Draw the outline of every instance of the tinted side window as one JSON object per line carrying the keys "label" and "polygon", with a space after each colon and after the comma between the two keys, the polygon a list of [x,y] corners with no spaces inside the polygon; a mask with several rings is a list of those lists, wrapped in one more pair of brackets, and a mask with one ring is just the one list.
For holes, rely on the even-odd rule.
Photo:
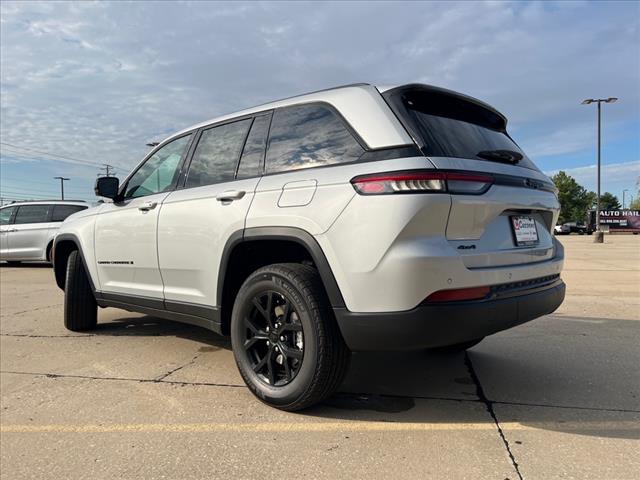
{"label": "tinted side window", "polygon": [[343,163],[356,161],[364,151],[348,130],[339,117],[330,109],[321,105],[301,105],[279,109],[275,111],[270,131],[266,165],[267,173],[271,173],[331,164]]}
{"label": "tinted side window", "polygon": [[203,131],[193,156],[186,181],[186,188],[208,185],[233,180],[235,175],[237,163],[252,119],[247,119],[210,128]]}
{"label": "tinted side window", "polygon": [[85,209],[86,207],[74,205],[53,205],[53,212],[51,222],[60,222],[64,220],[72,214]]}
{"label": "tinted side window", "polygon": [[1,209],[0,212],[0,225],[5,225],[9,223],[12,214],[15,209],[15,207],[6,207],[8,208]]}
{"label": "tinted side window", "polygon": [[50,205],[26,205],[18,207],[14,224],[40,223],[47,222]]}
{"label": "tinted side window", "polygon": [[153,194],[171,190],[174,186],[178,176],[180,163],[182,157],[189,143],[192,134],[189,134],[172,141],[161,148],[152,155],[136,172],[128,181],[126,189],[125,198],[134,198]]}
{"label": "tinted side window", "polygon": [[237,176],[238,179],[254,177],[262,174],[262,164],[264,157],[268,132],[270,121],[270,115],[264,115],[255,118],[248,137],[246,141],[238,169]]}

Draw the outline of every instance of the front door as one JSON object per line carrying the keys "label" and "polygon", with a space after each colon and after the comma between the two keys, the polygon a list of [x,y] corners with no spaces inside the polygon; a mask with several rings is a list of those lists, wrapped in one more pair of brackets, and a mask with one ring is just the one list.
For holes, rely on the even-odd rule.
{"label": "front door", "polygon": [[180,173],[180,168],[191,138],[191,133],[166,144],[154,152],[137,170],[123,186],[123,200],[117,203],[105,204],[97,217],[95,228],[95,248],[97,268],[101,291],[157,300],[163,300],[163,284],[158,265],[157,240],[157,228],[158,216],[164,200],[175,187]]}

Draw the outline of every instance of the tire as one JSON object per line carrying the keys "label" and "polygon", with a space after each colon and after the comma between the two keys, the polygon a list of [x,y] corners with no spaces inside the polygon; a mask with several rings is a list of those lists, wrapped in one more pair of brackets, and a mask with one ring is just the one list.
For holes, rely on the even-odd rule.
{"label": "tire", "polygon": [[256,397],[268,405],[286,411],[295,411],[307,408],[329,397],[341,384],[349,365],[350,353],[341,335],[319,276],[317,270],[309,266],[300,264],[273,264],[257,270],[246,279],[236,296],[231,321],[231,334],[232,346],[237,366],[247,386]]}
{"label": "tire", "polygon": [[78,251],[74,250],[68,257],[66,274],[64,308],[64,324],[67,329],[73,331],[87,331],[95,328],[97,324],[97,304],[86,272],[81,258]]}
{"label": "tire", "polygon": [[485,338],[484,337],[452,345],[443,346],[430,349],[430,351],[441,353],[450,354],[462,352],[467,350],[473,347],[481,342]]}

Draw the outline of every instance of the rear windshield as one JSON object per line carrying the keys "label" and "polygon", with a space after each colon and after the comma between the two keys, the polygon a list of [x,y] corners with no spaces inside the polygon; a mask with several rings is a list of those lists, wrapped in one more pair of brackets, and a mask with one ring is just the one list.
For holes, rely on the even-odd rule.
{"label": "rear windshield", "polygon": [[387,98],[395,112],[418,141],[425,155],[437,157],[453,157],[510,163],[529,168],[536,169],[534,165],[506,132],[504,119],[494,112],[470,101],[438,92],[416,90],[404,92],[391,98]]}

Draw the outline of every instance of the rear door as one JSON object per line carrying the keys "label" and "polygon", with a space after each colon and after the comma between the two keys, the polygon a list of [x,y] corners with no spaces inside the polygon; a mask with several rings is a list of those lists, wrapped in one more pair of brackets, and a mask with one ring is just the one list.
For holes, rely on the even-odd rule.
{"label": "rear door", "polygon": [[[451,195],[451,205],[445,236],[464,258],[466,267],[477,268],[538,262],[554,256],[552,229],[556,222],[559,206],[553,184],[533,163],[506,132],[506,119],[491,107],[476,100],[453,92],[424,86],[407,86],[385,92],[384,96],[423,152],[438,169],[471,172],[486,174],[492,185],[486,190],[479,181],[479,191],[473,192],[473,185],[467,182],[464,190]],[[454,190],[455,184],[449,181],[449,191]]]}
{"label": "rear door", "polygon": [[8,245],[6,258],[18,260],[44,260],[50,225],[50,216],[53,205],[49,204],[34,204],[32,205],[24,205],[18,206],[13,223],[7,236]]}
{"label": "rear door", "polygon": [[181,166],[191,141],[191,134],[187,134],[160,147],[145,161],[125,183],[123,187],[123,200],[117,203],[105,203],[96,218],[95,233],[95,251],[100,288],[104,292],[123,294],[155,300],[163,300],[163,285],[158,263],[157,238],[158,217],[163,201],[175,187],[180,176]]}
{"label": "rear door", "polygon": [[270,113],[232,121],[203,129],[199,134],[183,187],[171,193],[163,203],[158,224],[158,250],[161,274],[164,282],[164,296],[167,309],[178,311],[182,308],[188,313],[206,317],[211,317],[211,307],[218,305],[220,301],[217,297],[218,275],[223,249],[230,236],[244,228],[246,216],[263,169],[265,146],[271,117]]}
{"label": "rear door", "polygon": [[351,185],[345,180],[351,178],[350,169],[361,170],[361,164],[356,165],[364,153],[364,149],[359,138],[339,113],[327,103],[315,102],[278,108],[274,113],[269,135],[269,142],[266,158],[265,175],[259,185],[247,219],[247,228],[259,226],[274,226],[297,227],[313,235],[320,234],[328,229],[355,194]]}

